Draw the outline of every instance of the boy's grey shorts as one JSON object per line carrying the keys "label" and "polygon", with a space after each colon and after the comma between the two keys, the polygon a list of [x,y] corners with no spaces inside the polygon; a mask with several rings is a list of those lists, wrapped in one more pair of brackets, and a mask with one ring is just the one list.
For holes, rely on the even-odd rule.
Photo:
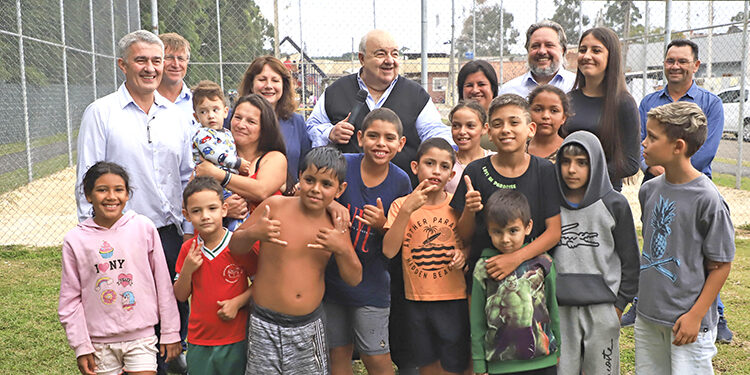
{"label": "boy's grey shorts", "polygon": [[359,353],[370,356],[390,353],[389,338],[389,319],[390,309],[371,306],[360,306],[362,307],[343,305],[324,301],[324,306],[327,320],[326,329],[330,347],[333,348],[348,345],[353,343]]}
{"label": "boy's grey shorts", "polygon": [[256,304],[251,312],[248,325],[248,355],[246,371],[246,375],[267,374],[329,374],[330,370],[325,332],[324,315],[322,305],[311,313],[303,316],[294,316],[278,313],[269,309],[261,307]]}

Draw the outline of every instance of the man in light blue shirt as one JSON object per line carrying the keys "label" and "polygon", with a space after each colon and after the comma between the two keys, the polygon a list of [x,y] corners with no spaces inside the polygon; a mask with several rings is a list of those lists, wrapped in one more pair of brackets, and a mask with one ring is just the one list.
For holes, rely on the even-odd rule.
{"label": "man in light blue shirt", "polygon": [[163,75],[161,82],[157,90],[160,95],[172,102],[188,115],[191,120],[191,124],[197,129],[199,125],[193,118],[194,109],[192,99],[192,92],[184,81],[190,56],[190,44],[185,38],[176,33],[166,33],[158,35],[164,44],[165,51]]}
{"label": "man in light blue shirt", "polygon": [[[405,149],[392,161],[406,172],[411,173],[410,163],[411,150],[415,154],[420,141],[433,137],[441,137],[453,144],[450,128],[442,122],[442,118],[426,91],[414,82],[398,74],[400,61],[398,46],[390,34],[381,30],[372,30],[362,38],[359,47],[359,60],[362,66],[357,73],[341,78],[328,87],[320,97],[306,123],[308,133],[314,147],[332,144],[342,146],[356,144],[355,124],[350,123],[347,115],[355,104],[353,98],[359,89],[367,90],[366,104],[368,111],[382,107],[390,108],[397,113],[402,121],[407,142]],[[337,102],[330,102],[333,95]],[[347,152],[354,151],[343,148]]]}
{"label": "man in light blue shirt", "polygon": [[[125,208],[146,216],[153,221],[158,230],[170,273],[173,279],[175,263],[181,246],[184,220],[182,214],[182,191],[187,184],[193,170],[190,136],[191,127],[189,119],[178,107],[156,92],[162,77],[164,53],[163,44],[157,36],[147,31],[139,30],[126,35],[118,42],[118,65],[125,75],[126,80],[117,91],[95,101],[87,107],[82,118],[77,145],[77,187],[88,169],[98,161],[114,162],[123,166],[130,178],[132,194]],[[76,189],[76,195],[79,220],[83,220],[91,216],[92,210],[81,189]],[[181,336],[185,339],[188,312],[187,305],[178,304],[181,321]],[[166,373],[164,367],[160,366],[159,373]]]}
{"label": "man in light blue shirt", "polygon": [[[681,39],[675,39],[669,43],[664,62],[664,74],[668,83],[663,89],[645,96],[639,106],[641,122],[641,141],[646,138],[646,114],[653,108],[676,101],[686,101],[696,103],[706,115],[708,131],[706,141],[690,159],[692,164],[695,168],[708,176],[712,177],[711,163],[717,153],[724,126],[724,115],[722,102],[717,96],[705,89],[696,85],[693,78],[700,65],[698,57],[698,46],[692,41]],[[641,153],[641,168],[644,172],[644,181],[662,174],[665,168],[659,166],[647,167]]]}
{"label": "man in light blue shirt", "polygon": [[500,87],[499,94],[513,93],[527,98],[530,92],[539,85],[549,84],[559,88],[567,93],[573,89],[576,74],[563,68],[563,64],[566,51],[567,39],[564,31],[558,23],[549,20],[545,20],[538,23],[532,24],[526,32],[526,42],[525,47],[528,53],[528,63],[529,71],[524,74],[509,81]]}

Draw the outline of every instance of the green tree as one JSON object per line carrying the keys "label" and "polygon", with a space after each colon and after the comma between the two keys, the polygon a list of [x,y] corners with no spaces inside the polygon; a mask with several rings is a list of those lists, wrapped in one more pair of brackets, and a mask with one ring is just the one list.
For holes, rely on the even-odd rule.
{"label": "green tree", "polygon": [[[640,11],[636,5],[629,1],[618,1],[608,0],[605,5],[605,9],[603,16],[604,26],[608,27],[615,31],[619,36],[624,37],[624,31],[627,29],[632,31],[630,25],[636,24],[642,17]],[[626,28],[626,18],[629,13],[629,24]]]}
{"label": "green tree", "polygon": [[[581,0],[554,0],[554,4],[556,7],[555,13],[551,19],[561,25],[567,37],[569,44],[577,44],[580,37],[579,27],[579,11],[578,11]],[[583,26],[585,30],[590,21],[589,17],[583,14]]]}
{"label": "green tree", "polygon": [[[511,13],[501,10],[498,4],[489,5],[483,4],[477,6],[475,13],[477,17],[476,28],[476,47],[475,56],[494,56],[499,55],[500,51],[499,45],[501,27],[500,26],[501,13],[502,13],[503,45],[503,51],[505,55],[509,54],[509,46],[516,43],[519,33],[512,25],[514,17]],[[457,38],[456,47],[459,53],[468,52],[472,50],[472,45],[473,17],[469,16],[464,23],[461,35]]]}
{"label": "green tree", "polygon": [[736,14],[736,15],[731,18],[731,22],[739,22],[744,21],[743,12],[741,11]]}
{"label": "green tree", "polygon": [[[251,0],[223,0],[220,4],[222,59],[225,63],[232,62],[248,62],[259,56],[271,53],[273,37],[273,26],[264,18],[255,2]],[[219,62],[219,47],[216,18],[216,3],[212,0],[160,0],[158,4],[159,20],[159,33],[174,32],[186,38],[191,43],[191,62]],[[189,67],[186,79],[189,83],[196,83],[203,78],[218,81],[218,65],[202,65],[196,64]],[[240,66],[225,64],[224,75],[225,87],[236,87],[246,66]],[[141,23],[147,29],[151,18],[149,2],[141,2]]]}

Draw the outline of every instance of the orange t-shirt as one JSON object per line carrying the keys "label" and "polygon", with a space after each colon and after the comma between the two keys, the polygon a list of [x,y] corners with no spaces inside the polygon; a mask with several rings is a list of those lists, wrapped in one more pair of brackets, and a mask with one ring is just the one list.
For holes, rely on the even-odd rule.
{"label": "orange t-shirt", "polygon": [[[458,236],[456,228],[459,216],[449,205],[453,194],[447,193],[446,199],[437,205],[430,206],[424,205],[411,215],[402,243],[402,264],[404,277],[405,295],[408,300],[423,301],[438,301],[462,299],[466,298],[466,286],[463,272],[460,268],[450,270],[448,266],[452,258],[450,250],[463,250],[463,245]],[[390,207],[385,227],[390,228],[406,198],[402,197],[393,201]]]}

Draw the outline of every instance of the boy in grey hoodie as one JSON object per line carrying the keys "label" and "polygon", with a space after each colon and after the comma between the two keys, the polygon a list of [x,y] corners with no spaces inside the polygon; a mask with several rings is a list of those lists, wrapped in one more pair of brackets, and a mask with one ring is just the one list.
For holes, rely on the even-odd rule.
{"label": "boy in grey hoodie", "polygon": [[561,338],[561,356],[558,368],[559,374],[619,374],[619,319],[625,306],[636,294],[638,288],[639,260],[640,255],[633,218],[627,199],[613,188],[608,175],[606,161],[600,142],[596,136],[586,131],[579,131],[567,136],[557,154],[556,173],[563,198],[561,209],[562,234],[560,242],[552,253],[557,269],[557,295],[559,311]]}

